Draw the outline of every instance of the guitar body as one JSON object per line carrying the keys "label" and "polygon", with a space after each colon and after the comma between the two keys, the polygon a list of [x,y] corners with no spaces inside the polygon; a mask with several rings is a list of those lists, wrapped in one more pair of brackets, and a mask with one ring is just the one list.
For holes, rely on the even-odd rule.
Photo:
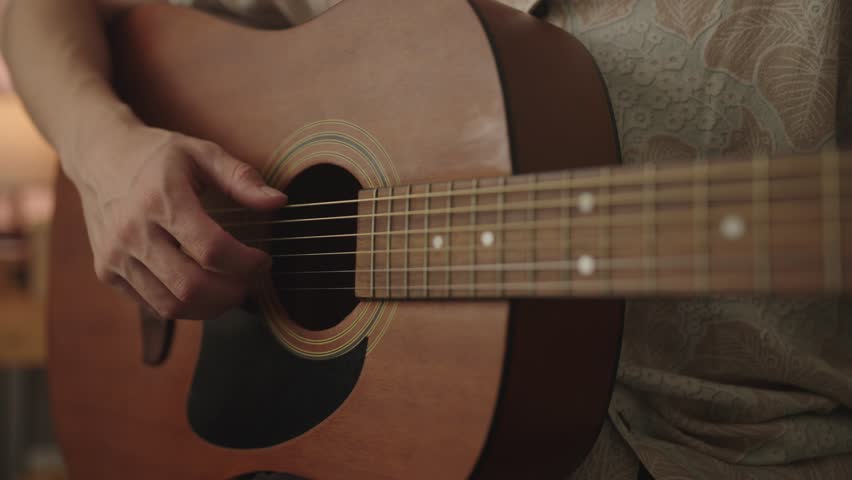
{"label": "guitar body", "polygon": [[[595,440],[607,410],[620,344],[622,304],[613,300],[357,301],[347,307],[338,296],[287,298],[261,293],[244,307],[207,323],[177,320],[173,332],[154,322],[141,323],[136,306],[95,279],[78,195],[66,178],[59,176],[54,230],[49,318],[50,379],[55,423],[72,479],[230,479],[254,472],[278,472],[319,479],[563,478],[581,462]],[[349,177],[362,189],[500,176],[618,162],[618,147],[605,89],[591,57],[576,40],[556,28],[490,0],[409,2],[393,0],[347,0],[311,22],[283,32],[248,29],[190,10],[158,5],[136,9],[117,26],[114,39],[117,84],[122,95],[148,123],[213,141],[258,169],[293,198],[330,199]],[[343,311],[341,318],[317,327],[290,318],[288,301],[322,311]]]}

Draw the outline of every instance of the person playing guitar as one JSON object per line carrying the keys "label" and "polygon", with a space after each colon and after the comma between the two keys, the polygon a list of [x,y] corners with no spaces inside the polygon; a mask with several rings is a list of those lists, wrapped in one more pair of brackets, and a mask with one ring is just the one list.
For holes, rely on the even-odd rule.
{"label": "person playing guitar", "polygon": [[[608,419],[591,453],[572,479],[693,478],[697,479],[852,478],[852,305],[846,300],[717,298],[634,301],[628,303],[622,354]],[[2,43],[19,93],[40,130],[60,154],[62,168],[80,192],[98,278],[126,293],[158,318],[210,319],[243,301],[251,278],[268,270],[272,259],[263,251],[238,241],[207,214],[198,195],[215,188],[252,210],[272,211],[287,204],[287,196],[265,184],[259,172],[210,141],[148,126],[113,92],[106,26],[120,14],[147,0],[13,0],[8,12]],[[852,139],[852,11],[844,0],[761,0],[753,3],[734,0],[549,0],[504,0],[506,4],[530,12],[576,35],[593,54],[608,85],[626,163],[686,160],[722,155],[768,156],[835,149]],[[312,19],[338,2],[331,0],[173,0],[263,28],[283,28]]]}

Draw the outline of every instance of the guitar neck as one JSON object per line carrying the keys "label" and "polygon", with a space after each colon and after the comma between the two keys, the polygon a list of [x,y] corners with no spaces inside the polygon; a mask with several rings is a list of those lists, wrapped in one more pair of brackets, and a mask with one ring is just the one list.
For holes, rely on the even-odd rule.
{"label": "guitar neck", "polygon": [[363,298],[489,298],[568,296],[661,296],[724,293],[843,294],[852,291],[852,213],[845,207],[852,196],[852,164],[848,155],[828,153],[819,156],[783,159],[726,160],[685,164],[630,166],[387,188],[360,192],[356,280],[356,294]]}

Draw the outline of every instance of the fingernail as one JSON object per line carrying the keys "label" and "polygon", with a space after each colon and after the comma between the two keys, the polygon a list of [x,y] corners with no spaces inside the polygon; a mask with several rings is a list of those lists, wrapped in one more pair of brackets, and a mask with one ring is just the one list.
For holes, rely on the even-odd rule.
{"label": "fingernail", "polygon": [[268,186],[264,185],[260,190],[267,196],[272,197],[276,197],[276,198],[284,196],[283,192],[275,188]]}

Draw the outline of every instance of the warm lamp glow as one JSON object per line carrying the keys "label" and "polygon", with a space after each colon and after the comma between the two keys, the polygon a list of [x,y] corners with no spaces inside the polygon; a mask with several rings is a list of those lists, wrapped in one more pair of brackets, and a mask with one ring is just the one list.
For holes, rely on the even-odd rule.
{"label": "warm lamp glow", "polygon": [[11,92],[11,82],[8,71],[5,66],[2,59],[0,59],[0,95],[7,94]]}
{"label": "warm lamp glow", "polygon": [[34,127],[19,101],[14,95],[0,95],[0,188],[38,184],[44,185],[52,182],[56,168],[56,155]]}
{"label": "warm lamp glow", "polygon": [[[11,83],[7,68],[2,58],[0,58],[0,95],[6,94],[11,91]],[[5,10],[8,4],[8,0],[0,0],[0,28],[3,26],[3,18],[5,14]],[[4,37],[2,36],[3,32],[0,30],[0,41]]]}

